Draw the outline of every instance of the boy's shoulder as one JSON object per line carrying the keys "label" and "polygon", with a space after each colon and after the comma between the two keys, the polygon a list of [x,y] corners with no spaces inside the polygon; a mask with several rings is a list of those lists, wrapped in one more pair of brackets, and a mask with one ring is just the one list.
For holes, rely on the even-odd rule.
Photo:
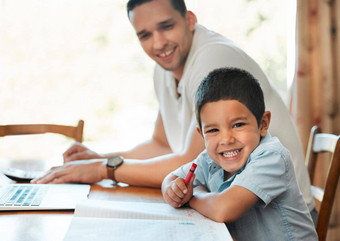
{"label": "boy's shoulder", "polygon": [[206,149],[205,149],[197,156],[196,161],[197,162],[204,163],[208,165],[210,165],[214,163],[215,163],[210,157]]}
{"label": "boy's shoulder", "polygon": [[206,149],[204,149],[197,157],[195,161],[199,166],[203,167],[203,170],[208,170],[220,168],[218,164],[211,159]]}
{"label": "boy's shoulder", "polygon": [[266,136],[261,140],[257,148],[251,153],[245,166],[245,168],[252,166],[253,167],[262,169],[263,168],[282,168],[287,171],[293,167],[290,153],[286,147],[284,147],[278,138],[274,136],[270,136],[269,131]]}
{"label": "boy's shoulder", "polygon": [[285,147],[283,145],[277,137],[273,136],[268,132],[266,136],[261,139],[260,143],[253,152],[252,151],[251,157],[258,156],[262,155],[266,153],[274,153],[289,157],[290,155],[288,149]]}

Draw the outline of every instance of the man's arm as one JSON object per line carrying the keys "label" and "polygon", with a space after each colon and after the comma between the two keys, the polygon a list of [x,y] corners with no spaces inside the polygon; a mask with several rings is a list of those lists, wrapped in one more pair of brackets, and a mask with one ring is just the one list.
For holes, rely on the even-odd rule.
{"label": "man's arm", "polygon": [[203,215],[217,222],[233,222],[239,218],[250,208],[258,202],[258,197],[253,193],[247,189],[240,186],[234,186],[220,193],[216,192],[212,193],[208,192],[202,187],[199,186],[194,189],[194,195],[190,201],[189,200],[189,205]]}
{"label": "man's arm", "polygon": [[[138,186],[143,186],[160,187],[164,178],[172,171],[184,164],[194,160],[198,155],[198,154],[204,150],[204,142],[202,136],[193,128],[189,134],[191,137],[186,145],[185,152],[178,154],[170,153],[165,155],[157,156],[143,161],[132,159],[128,159],[116,170],[114,174],[116,181]],[[162,118],[159,116],[157,121],[153,138],[153,143],[144,150],[139,149],[141,155],[145,152],[160,152],[155,149],[160,148],[164,151],[170,148],[165,135]]]}
{"label": "man's arm", "polygon": [[129,159],[146,159],[166,154],[171,153],[171,149],[168,143],[165,133],[161,116],[158,113],[158,116],[154,132],[152,139],[145,142],[126,152],[116,152],[105,154],[100,154],[95,152],[88,148],[84,145],[80,143],[75,143],[63,153],[64,163],[78,160],[82,160],[107,158],[115,155],[119,155]]}
{"label": "man's arm", "polygon": [[[157,120],[153,137],[151,142],[142,145],[132,150],[131,152],[121,153],[126,159],[122,165],[116,170],[114,174],[116,181],[123,182],[132,185],[141,186],[160,187],[162,182],[166,175],[180,166],[195,159],[200,152],[204,150],[204,143],[203,139],[194,128],[190,131],[191,138],[186,145],[185,152],[178,154],[170,153],[170,148],[166,138],[162,118],[159,116]],[[34,183],[65,183],[70,182],[93,183],[108,178],[106,167],[101,160],[92,162],[74,161],[66,163],[65,165],[51,169],[46,175],[38,179],[34,180]],[[137,157],[134,159],[128,159],[128,157]],[[146,159],[149,155],[154,158]],[[154,156],[159,153],[162,156]],[[138,154],[141,156],[137,159]],[[141,161],[143,157],[145,160]]]}
{"label": "man's arm", "polygon": [[145,142],[126,152],[114,153],[107,154],[104,156],[109,157],[114,155],[118,155],[122,156],[127,159],[147,159],[167,154],[171,153],[172,151],[167,140],[167,138],[165,132],[161,115],[158,112],[158,116],[157,118],[153,135],[151,140]]}

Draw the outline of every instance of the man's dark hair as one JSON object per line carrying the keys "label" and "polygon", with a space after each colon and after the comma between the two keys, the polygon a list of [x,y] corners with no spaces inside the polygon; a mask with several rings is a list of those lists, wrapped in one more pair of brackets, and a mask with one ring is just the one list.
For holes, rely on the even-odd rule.
{"label": "man's dark hair", "polygon": [[222,68],[211,71],[208,75],[201,83],[197,90],[195,98],[196,109],[196,115],[197,123],[202,131],[202,125],[200,115],[201,110],[206,103],[212,102],[216,102],[220,100],[237,100],[246,106],[252,113],[255,117],[259,126],[265,110],[265,106],[263,92],[257,79],[256,79],[249,73],[247,71],[235,68]]}
{"label": "man's dark hair", "polygon": [[[174,10],[178,11],[184,17],[187,11],[187,9],[184,0],[169,0]],[[127,13],[129,16],[129,12],[133,10],[136,7],[145,3],[153,1],[154,0],[129,0],[127,4]]]}

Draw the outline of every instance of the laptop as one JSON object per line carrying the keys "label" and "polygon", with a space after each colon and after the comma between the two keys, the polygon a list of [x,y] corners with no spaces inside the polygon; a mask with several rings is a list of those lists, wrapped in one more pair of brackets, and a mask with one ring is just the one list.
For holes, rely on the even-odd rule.
{"label": "laptop", "polygon": [[76,205],[80,200],[87,199],[90,189],[90,185],[80,184],[5,184],[0,186],[0,211],[33,210],[74,210]]}

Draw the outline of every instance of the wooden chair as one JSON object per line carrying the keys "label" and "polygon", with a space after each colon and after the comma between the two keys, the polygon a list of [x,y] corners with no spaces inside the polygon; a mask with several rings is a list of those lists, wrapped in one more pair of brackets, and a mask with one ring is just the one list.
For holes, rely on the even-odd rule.
{"label": "wooden chair", "polygon": [[[319,241],[323,241],[326,240],[326,237],[333,204],[335,197],[340,171],[340,136],[332,134],[322,133],[320,128],[314,125],[311,130],[310,136],[307,149],[306,158],[306,162],[312,185],[312,194],[315,199],[320,202],[319,215],[317,224],[316,229],[319,237]],[[328,152],[332,154],[330,154],[329,165],[324,188],[316,187],[314,184],[314,179],[315,173],[319,170],[316,167],[316,163],[318,159],[318,153]]]}
{"label": "wooden chair", "polygon": [[54,124],[26,124],[4,125],[0,125],[0,137],[2,137],[12,135],[19,135],[36,134],[53,133],[63,135],[67,137],[71,138],[78,142],[82,142],[83,140],[83,132],[84,122],[83,120],[79,120],[77,126],[60,125]]}

